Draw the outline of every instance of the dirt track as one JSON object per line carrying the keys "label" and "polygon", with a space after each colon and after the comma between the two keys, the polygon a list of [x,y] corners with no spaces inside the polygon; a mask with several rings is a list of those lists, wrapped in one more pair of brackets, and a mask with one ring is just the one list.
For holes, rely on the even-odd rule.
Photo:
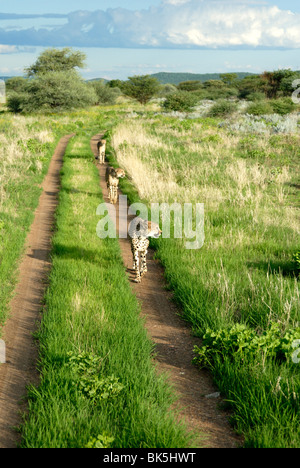
{"label": "dirt track", "polygon": [[26,242],[26,250],[19,269],[19,277],[14,297],[10,304],[10,316],[3,330],[2,337],[6,345],[6,363],[0,366],[0,448],[15,448],[18,441],[18,435],[13,428],[21,423],[19,411],[24,410],[21,400],[26,393],[26,386],[31,383],[39,382],[36,368],[37,350],[33,340],[32,334],[36,329],[40,318],[41,304],[46,286],[46,281],[50,266],[49,258],[54,220],[54,215],[57,204],[57,195],[59,191],[59,175],[62,164],[62,159],[69,140],[73,135],[67,135],[61,139],[55,151],[50,164],[48,173],[43,184],[43,190],[31,229]]}
{"label": "dirt track", "polygon": [[[0,366],[0,448],[15,448],[19,442],[18,435],[14,428],[21,423],[20,411],[27,409],[21,401],[26,394],[26,386],[31,383],[38,384],[38,374],[36,370],[37,350],[32,335],[36,330],[40,317],[42,300],[47,284],[46,280],[50,269],[49,255],[51,248],[51,239],[60,181],[59,175],[65,150],[69,140],[74,135],[66,135],[59,143],[54,154],[46,177],[43,184],[43,190],[31,229],[27,239],[25,253],[19,269],[19,276],[14,298],[10,305],[10,316],[6,323],[1,338],[5,340],[7,363]],[[204,396],[216,392],[210,377],[206,372],[201,372],[191,365],[193,346],[199,341],[191,337],[189,328],[179,317],[179,312],[172,300],[172,294],[165,289],[165,282],[162,269],[159,263],[153,259],[153,252],[148,253],[148,272],[139,285],[132,281],[133,275],[131,270],[132,258],[129,240],[119,239],[123,258],[133,290],[141,304],[142,313],[146,320],[146,327],[151,338],[156,345],[156,363],[160,372],[169,374],[169,379],[179,397],[180,417],[186,421],[188,427],[200,435],[199,445],[214,448],[229,448],[236,447],[242,442],[233,432],[228,423],[226,414],[218,409],[219,399],[208,399]],[[106,165],[99,166],[100,182],[105,200],[108,203],[108,195],[104,177]],[[91,147],[95,155],[97,151],[96,144],[102,134],[98,134],[91,141]]]}
{"label": "dirt track", "polygon": [[[149,251],[147,259],[148,271],[140,284],[133,282],[132,257],[129,239],[119,239],[124,263],[127,269],[128,276],[133,290],[141,304],[142,313],[146,320],[146,327],[150,336],[156,347],[157,355],[156,360],[159,371],[169,374],[169,380],[179,397],[178,405],[181,410],[181,416],[186,422],[189,428],[197,432],[200,436],[199,445],[211,448],[233,448],[241,445],[241,439],[234,434],[228,422],[227,416],[223,411],[217,409],[221,401],[221,398],[205,398],[218,390],[213,386],[211,378],[206,371],[200,371],[191,364],[193,356],[192,350],[195,344],[199,344],[199,340],[191,336],[190,330],[185,323],[179,316],[179,311],[172,301],[172,294],[167,290],[162,268],[158,262],[153,259],[153,252]],[[100,183],[105,202],[109,204],[107,187],[105,181],[105,171],[108,164],[102,165],[97,164],[100,176]],[[96,145],[101,135],[95,135],[91,141],[92,153],[97,154],[97,149]],[[118,203],[116,206],[117,220],[119,219]],[[128,222],[132,218],[128,217]]]}

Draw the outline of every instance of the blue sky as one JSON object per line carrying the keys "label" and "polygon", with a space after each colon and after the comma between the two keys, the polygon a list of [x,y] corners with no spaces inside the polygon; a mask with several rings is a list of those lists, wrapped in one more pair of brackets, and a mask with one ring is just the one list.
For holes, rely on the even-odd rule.
{"label": "blue sky", "polygon": [[9,2],[0,0],[0,76],[22,75],[25,67],[33,63],[44,48],[69,46],[84,51],[87,57],[86,67],[81,74],[86,78],[104,77],[108,79],[117,78],[124,79],[135,74],[155,73],[160,71],[201,73],[216,72],[246,71],[255,73],[282,68],[300,69],[300,2],[295,0],[152,0],[51,0],[13,0]]}

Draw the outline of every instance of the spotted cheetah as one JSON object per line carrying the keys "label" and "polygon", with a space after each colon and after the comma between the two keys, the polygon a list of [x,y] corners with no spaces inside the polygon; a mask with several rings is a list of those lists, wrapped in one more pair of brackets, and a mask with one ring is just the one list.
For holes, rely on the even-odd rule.
{"label": "spotted cheetah", "polygon": [[104,164],[105,160],[106,141],[107,140],[102,139],[98,141],[97,146],[98,153],[96,157],[96,159],[98,159],[100,164]]}
{"label": "spotted cheetah", "polygon": [[106,181],[109,192],[109,197],[110,201],[113,205],[117,203],[118,191],[119,179],[125,177],[125,172],[123,169],[119,168],[116,169],[112,167],[107,167],[106,172]]}
{"label": "spotted cheetah", "polygon": [[[130,223],[129,230],[129,234],[131,238],[131,249],[133,257],[133,269],[135,272],[135,277],[134,282],[140,283],[142,278],[147,271],[147,266],[146,259],[148,250],[149,242],[149,237],[157,238],[161,235],[162,231],[160,229],[158,224],[148,221],[144,220],[141,218],[136,218]],[[139,270],[139,252],[141,256],[141,267]]]}

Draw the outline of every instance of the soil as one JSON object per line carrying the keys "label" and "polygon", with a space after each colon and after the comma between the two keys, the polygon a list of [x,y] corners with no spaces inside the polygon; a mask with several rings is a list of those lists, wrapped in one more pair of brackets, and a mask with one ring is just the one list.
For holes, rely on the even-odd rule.
{"label": "soil", "polygon": [[[180,309],[175,305],[172,294],[167,288],[163,269],[159,262],[154,259],[154,252],[149,249],[147,257],[148,272],[142,279],[142,283],[135,283],[132,268],[133,262],[129,239],[119,239],[123,259],[133,291],[141,305],[141,311],[150,338],[155,344],[156,349],[155,364],[159,372],[166,374],[170,383],[177,395],[177,409],[180,413],[180,419],[184,421],[189,429],[199,435],[197,446],[211,448],[236,448],[242,445],[242,439],[234,433],[228,421],[229,414],[219,408],[223,398],[214,396],[219,390],[213,385],[211,376],[204,370],[197,369],[192,363],[194,345],[200,345],[200,340],[192,335],[189,327],[180,316]],[[96,163],[99,170],[101,187],[105,202],[109,205],[108,192],[105,181],[106,164],[101,165]],[[132,217],[128,216],[128,220],[122,218],[122,209],[120,219],[118,202],[115,206],[117,217],[117,233],[123,224],[131,221]],[[92,153],[97,154],[97,141],[103,136],[100,134],[93,137],[91,141]]]}
{"label": "soil", "polygon": [[67,135],[61,139],[55,151],[50,164],[49,169],[42,186],[43,190],[30,232],[27,237],[25,252],[20,264],[18,281],[13,299],[10,304],[10,315],[4,327],[1,337],[4,341],[6,346],[6,363],[0,365],[0,448],[16,448],[19,442],[19,435],[15,429],[22,421],[22,412],[26,411],[25,397],[28,384],[38,384],[38,374],[36,368],[38,353],[32,334],[37,330],[40,319],[43,298],[47,283],[47,277],[51,266],[49,261],[54,221],[54,215],[58,200],[58,194],[60,186],[60,179],[59,175],[62,165],[63,156],[69,140],[73,135]]}

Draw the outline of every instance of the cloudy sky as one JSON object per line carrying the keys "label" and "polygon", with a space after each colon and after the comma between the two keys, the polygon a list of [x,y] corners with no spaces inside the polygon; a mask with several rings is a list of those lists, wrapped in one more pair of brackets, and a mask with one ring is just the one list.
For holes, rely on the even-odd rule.
{"label": "cloudy sky", "polygon": [[84,51],[87,57],[86,68],[81,72],[85,78],[103,77],[124,79],[135,74],[155,73],[160,71],[201,73],[214,72],[246,71],[254,73],[281,68],[300,69],[300,2],[295,0],[108,0],[25,0],[0,1],[0,75],[22,75],[25,66],[30,65],[45,48],[69,46]]}

